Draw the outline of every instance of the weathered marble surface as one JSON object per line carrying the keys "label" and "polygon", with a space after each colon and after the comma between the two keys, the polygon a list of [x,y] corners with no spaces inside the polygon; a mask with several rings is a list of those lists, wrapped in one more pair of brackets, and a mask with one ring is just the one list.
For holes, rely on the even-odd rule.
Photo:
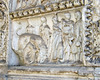
{"label": "weathered marble surface", "polygon": [[100,80],[100,4],[100,0],[0,0],[0,80]]}
{"label": "weathered marble surface", "polygon": [[7,12],[7,8],[6,4],[2,1],[0,1],[0,62],[5,62],[6,61],[6,57],[7,53],[6,55],[7,49],[7,39],[8,31],[7,18],[8,13]]}

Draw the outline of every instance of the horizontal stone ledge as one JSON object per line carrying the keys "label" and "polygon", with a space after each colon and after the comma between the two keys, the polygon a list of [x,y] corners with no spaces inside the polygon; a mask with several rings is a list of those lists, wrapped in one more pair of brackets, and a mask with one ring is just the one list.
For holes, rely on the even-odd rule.
{"label": "horizontal stone ledge", "polygon": [[95,69],[92,67],[60,67],[62,66],[57,67],[53,66],[49,67],[41,66],[30,66],[32,67],[26,66],[16,66],[18,67],[14,66],[16,67],[9,67],[8,71],[8,75],[27,75],[32,74],[30,75],[38,74],[53,75],[62,75],[77,76],[93,76],[94,74]]}
{"label": "horizontal stone ledge", "polygon": [[51,4],[49,5],[39,7],[31,8],[21,10],[13,11],[15,12],[10,12],[10,17],[11,19],[24,17],[36,15],[41,14],[53,12],[61,10],[70,9],[76,8],[77,10],[77,7],[80,7],[85,5],[81,2],[80,4],[79,2],[73,3],[68,3],[67,5],[66,1],[63,1],[63,2]]}
{"label": "horizontal stone ledge", "polygon": [[[52,75],[54,76],[50,75],[46,76],[47,75],[35,75],[31,76],[33,75],[27,76],[23,75],[25,76],[19,75],[21,76],[15,75],[17,76],[11,75],[9,75],[7,76],[8,80],[13,80],[11,79],[17,80],[21,79],[22,80],[78,80],[78,76],[74,76],[72,77],[68,76],[64,77],[66,76],[62,76]],[[88,78],[81,78],[84,80],[88,80]]]}

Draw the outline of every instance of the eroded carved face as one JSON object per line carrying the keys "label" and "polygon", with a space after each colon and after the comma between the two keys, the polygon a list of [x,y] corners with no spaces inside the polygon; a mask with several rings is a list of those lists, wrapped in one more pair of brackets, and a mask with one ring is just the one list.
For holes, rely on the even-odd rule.
{"label": "eroded carved face", "polygon": [[95,4],[98,5],[100,5],[100,0],[95,0]]}
{"label": "eroded carved face", "polygon": [[41,17],[41,21],[44,22],[46,22],[47,21],[45,17]]}
{"label": "eroded carved face", "polygon": [[58,23],[58,18],[59,17],[55,16],[52,18],[53,23],[56,24]]}
{"label": "eroded carved face", "polygon": [[94,5],[95,9],[94,11],[98,17],[99,15],[100,17],[100,0],[94,0],[95,6]]}
{"label": "eroded carved face", "polygon": [[64,14],[67,20],[70,20],[71,16],[70,13],[66,13]]}
{"label": "eroded carved face", "polygon": [[82,16],[80,11],[79,11],[75,13],[75,17],[76,21],[80,20]]}
{"label": "eroded carved face", "polygon": [[100,6],[96,8],[96,11],[95,11],[98,16],[100,16]]}

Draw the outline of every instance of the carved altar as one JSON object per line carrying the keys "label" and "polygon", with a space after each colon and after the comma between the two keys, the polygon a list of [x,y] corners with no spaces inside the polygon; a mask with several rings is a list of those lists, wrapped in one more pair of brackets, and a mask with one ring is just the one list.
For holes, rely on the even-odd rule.
{"label": "carved altar", "polygon": [[[0,73],[0,79],[6,80],[4,79],[11,80],[99,80],[100,78],[100,25],[100,5],[99,7],[100,1],[98,0],[13,0],[5,1],[7,0],[2,1],[2,0],[0,2],[0,68],[1,66]],[[5,71],[3,73],[3,70],[7,70]]]}

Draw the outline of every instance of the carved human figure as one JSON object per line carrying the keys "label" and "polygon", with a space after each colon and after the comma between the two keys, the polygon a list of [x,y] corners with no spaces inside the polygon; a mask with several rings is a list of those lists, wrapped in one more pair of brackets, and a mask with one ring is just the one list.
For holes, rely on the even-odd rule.
{"label": "carved human figure", "polygon": [[35,40],[35,44],[37,48],[38,51],[36,52],[38,52],[37,57],[37,62],[40,63],[45,63],[48,57],[48,51],[47,47],[44,42],[44,41],[40,39],[36,39],[38,40]]}
{"label": "carved human figure", "polygon": [[37,49],[36,49],[35,45],[29,42],[24,49],[24,50],[23,54],[24,52],[24,58],[25,64],[31,64],[36,63],[36,53]]}
{"label": "carved human figure", "polygon": [[44,42],[43,40],[37,38],[37,40],[31,38],[29,43],[28,43],[24,49],[24,52],[23,52],[25,55],[25,59],[24,59],[26,64],[41,63],[39,64],[43,63],[46,63],[47,61],[47,54],[48,56],[47,51],[47,47]]}
{"label": "carved human figure", "polygon": [[63,41],[59,42],[57,50],[57,56],[58,62],[62,62],[64,56],[63,47],[63,42],[61,42]]}
{"label": "carved human figure", "polygon": [[41,5],[42,0],[28,0],[27,3],[27,7],[34,7],[38,5]]}
{"label": "carved human figure", "polygon": [[61,24],[59,20],[58,22],[58,16],[56,15],[52,18],[53,24],[53,59],[57,60],[58,59],[59,60],[63,58],[62,55],[63,57],[63,51],[62,46],[63,48],[62,43],[62,33]]}
{"label": "carved human figure", "polygon": [[94,13],[96,13],[96,15],[100,17],[100,0],[93,0],[95,4],[94,7]]}
{"label": "carved human figure", "polygon": [[[81,49],[82,45],[82,30],[83,28],[82,23],[83,25],[82,20],[82,16],[80,11],[77,11],[75,14],[75,18],[76,20],[75,24],[74,29],[75,38],[72,50],[72,54],[73,53],[75,57],[75,61],[82,61],[82,52],[81,54],[82,51],[82,47]],[[74,50],[75,49],[77,50]]]}
{"label": "carved human figure", "polygon": [[17,0],[17,5],[16,9],[26,8],[27,7],[34,7],[38,5],[41,5],[43,1],[41,0]]}
{"label": "carved human figure", "polygon": [[40,35],[43,39],[44,40],[46,45],[47,45],[48,48],[49,46],[49,44],[51,36],[51,32],[50,28],[47,24],[47,20],[46,17],[42,17],[41,19],[42,25],[41,23],[40,27],[39,31],[40,29]]}
{"label": "carved human figure", "polygon": [[33,34],[35,29],[35,27],[29,24],[26,28],[27,32],[28,33],[29,33]]}
{"label": "carved human figure", "polygon": [[74,58],[72,58],[71,46],[73,42],[74,39],[73,34],[73,25],[74,23],[71,19],[70,21],[71,17],[71,14],[68,12],[64,14],[66,19],[62,19],[62,24],[63,38],[63,42],[64,50],[65,58],[64,56],[64,61],[70,61]]}
{"label": "carved human figure", "polygon": [[20,9],[22,5],[22,0],[17,0],[17,5],[16,9]]}
{"label": "carved human figure", "polygon": [[94,28],[94,45],[95,53],[100,53],[100,20],[96,22]]}
{"label": "carved human figure", "polygon": [[27,0],[22,0],[22,3],[21,8],[26,8],[27,6]]}
{"label": "carved human figure", "polygon": [[40,45],[39,48],[40,48],[38,60],[39,63],[47,63],[48,61],[48,51],[46,45]]}
{"label": "carved human figure", "polygon": [[41,0],[41,5],[47,5],[52,3],[56,3],[61,1],[63,0]]}

